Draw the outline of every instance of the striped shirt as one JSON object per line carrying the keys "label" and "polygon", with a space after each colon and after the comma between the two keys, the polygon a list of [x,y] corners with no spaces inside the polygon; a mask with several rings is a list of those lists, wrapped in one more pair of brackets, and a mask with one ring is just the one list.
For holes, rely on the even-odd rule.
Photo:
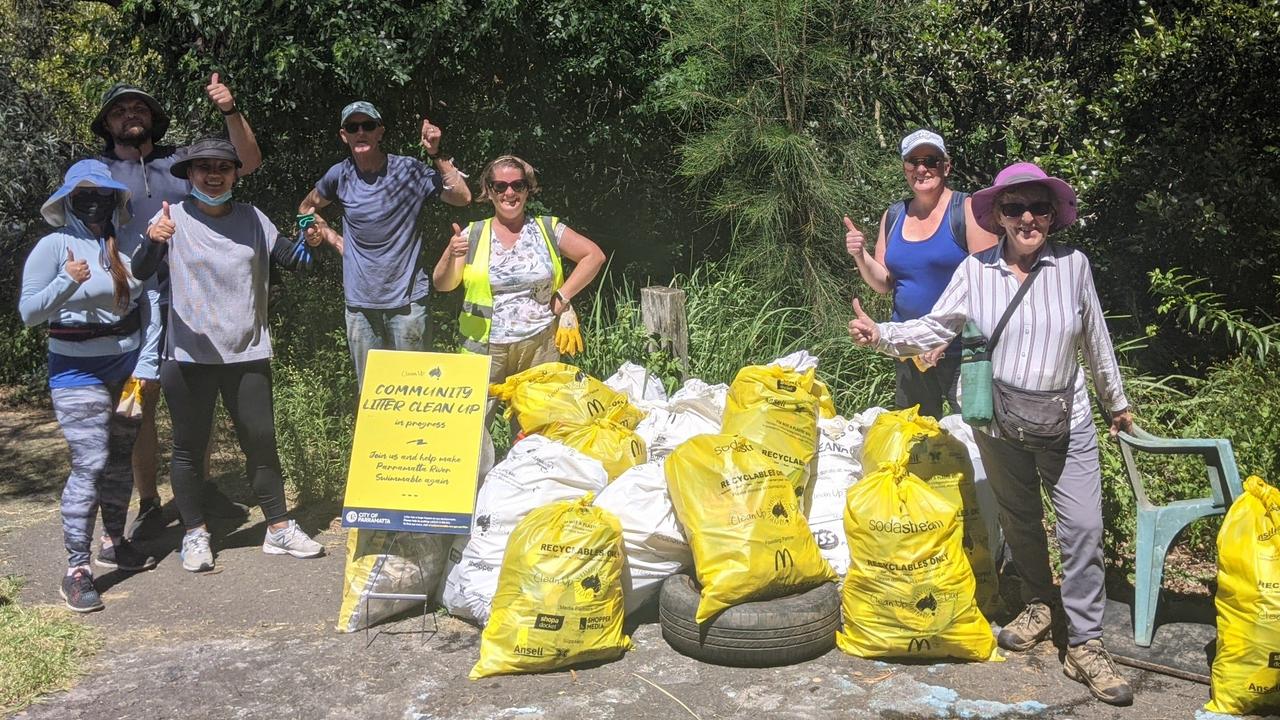
{"label": "striped shirt", "polygon": [[[1011,316],[992,354],[993,378],[1022,389],[1045,391],[1061,389],[1074,382],[1072,427],[1086,421],[1092,414],[1077,356],[1077,349],[1083,350],[1100,402],[1111,413],[1128,407],[1115,354],[1098,299],[1088,259],[1081,251],[1049,241],[1042,248],[1036,262],[1043,268]],[[986,337],[990,337],[1021,283],[1003,257],[1004,238],[994,247],[967,257],[959,266],[931,312],[919,319],[896,323],[879,323],[881,338],[877,350],[896,357],[908,357],[951,342],[961,331],[967,319],[972,319]]]}

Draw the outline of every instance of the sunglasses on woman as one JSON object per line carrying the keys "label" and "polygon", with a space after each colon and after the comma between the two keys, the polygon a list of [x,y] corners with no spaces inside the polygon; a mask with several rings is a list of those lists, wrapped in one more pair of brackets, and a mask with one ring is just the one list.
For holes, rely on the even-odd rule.
{"label": "sunglasses on woman", "polygon": [[343,129],[348,133],[353,134],[361,130],[371,132],[380,126],[380,122],[373,120],[365,120],[367,121],[349,122],[344,124]]}
{"label": "sunglasses on woman", "polygon": [[1021,218],[1025,212],[1030,211],[1033,216],[1044,218],[1050,216],[1054,211],[1054,207],[1052,203],[1047,201],[1040,201],[1027,204],[1012,202],[1000,204],[1000,210],[1002,215],[1008,218]]}
{"label": "sunglasses on woman", "polygon": [[529,185],[527,181],[523,179],[512,181],[495,181],[491,182],[490,186],[495,193],[502,194],[506,192],[508,188],[512,189],[519,193],[525,192],[529,189]]}
{"label": "sunglasses on woman", "polygon": [[917,166],[922,165],[928,169],[935,169],[941,165],[946,159],[938,156],[928,155],[930,156],[913,157],[905,158],[905,162],[909,167],[913,168]]}

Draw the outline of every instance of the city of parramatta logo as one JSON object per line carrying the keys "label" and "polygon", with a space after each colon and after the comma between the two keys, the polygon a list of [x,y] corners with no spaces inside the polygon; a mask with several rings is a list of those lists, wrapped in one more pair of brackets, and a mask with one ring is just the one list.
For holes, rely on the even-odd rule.
{"label": "city of parramatta logo", "polygon": [[358,515],[355,510],[351,510],[346,513],[345,518],[348,523],[354,523],[357,521]]}

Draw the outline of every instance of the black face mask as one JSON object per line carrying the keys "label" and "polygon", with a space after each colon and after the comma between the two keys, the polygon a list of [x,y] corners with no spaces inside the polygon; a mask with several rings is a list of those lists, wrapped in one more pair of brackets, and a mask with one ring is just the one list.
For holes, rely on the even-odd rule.
{"label": "black face mask", "polygon": [[87,224],[101,224],[109,220],[115,207],[115,198],[114,194],[107,196],[100,195],[93,193],[78,193],[71,198],[71,209],[75,216]]}

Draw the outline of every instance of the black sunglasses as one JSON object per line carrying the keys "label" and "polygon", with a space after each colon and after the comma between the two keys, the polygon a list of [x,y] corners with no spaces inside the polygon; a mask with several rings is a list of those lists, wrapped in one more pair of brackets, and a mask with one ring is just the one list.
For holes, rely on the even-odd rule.
{"label": "black sunglasses", "polygon": [[1033,216],[1040,217],[1047,217],[1053,213],[1055,209],[1052,203],[1047,201],[1040,201],[1027,204],[1012,202],[1000,204],[1000,211],[1002,215],[1008,218],[1021,218],[1025,212],[1030,211]]}
{"label": "black sunglasses", "polygon": [[929,169],[935,169],[945,162],[945,158],[937,156],[930,155],[919,157],[908,157],[903,160],[912,168],[921,165]]}
{"label": "black sunglasses", "polygon": [[367,121],[345,123],[342,127],[348,133],[353,134],[360,130],[368,132],[372,132],[380,126],[380,122],[375,120],[365,120]]}
{"label": "black sunglasses", "polygon": [[491,182],[490,186],[495,193],[500,194],[504,194],[509,187],[517,192],[526,192],[529,188],[529,183],[523,179],[512,181],[495,181]]}

